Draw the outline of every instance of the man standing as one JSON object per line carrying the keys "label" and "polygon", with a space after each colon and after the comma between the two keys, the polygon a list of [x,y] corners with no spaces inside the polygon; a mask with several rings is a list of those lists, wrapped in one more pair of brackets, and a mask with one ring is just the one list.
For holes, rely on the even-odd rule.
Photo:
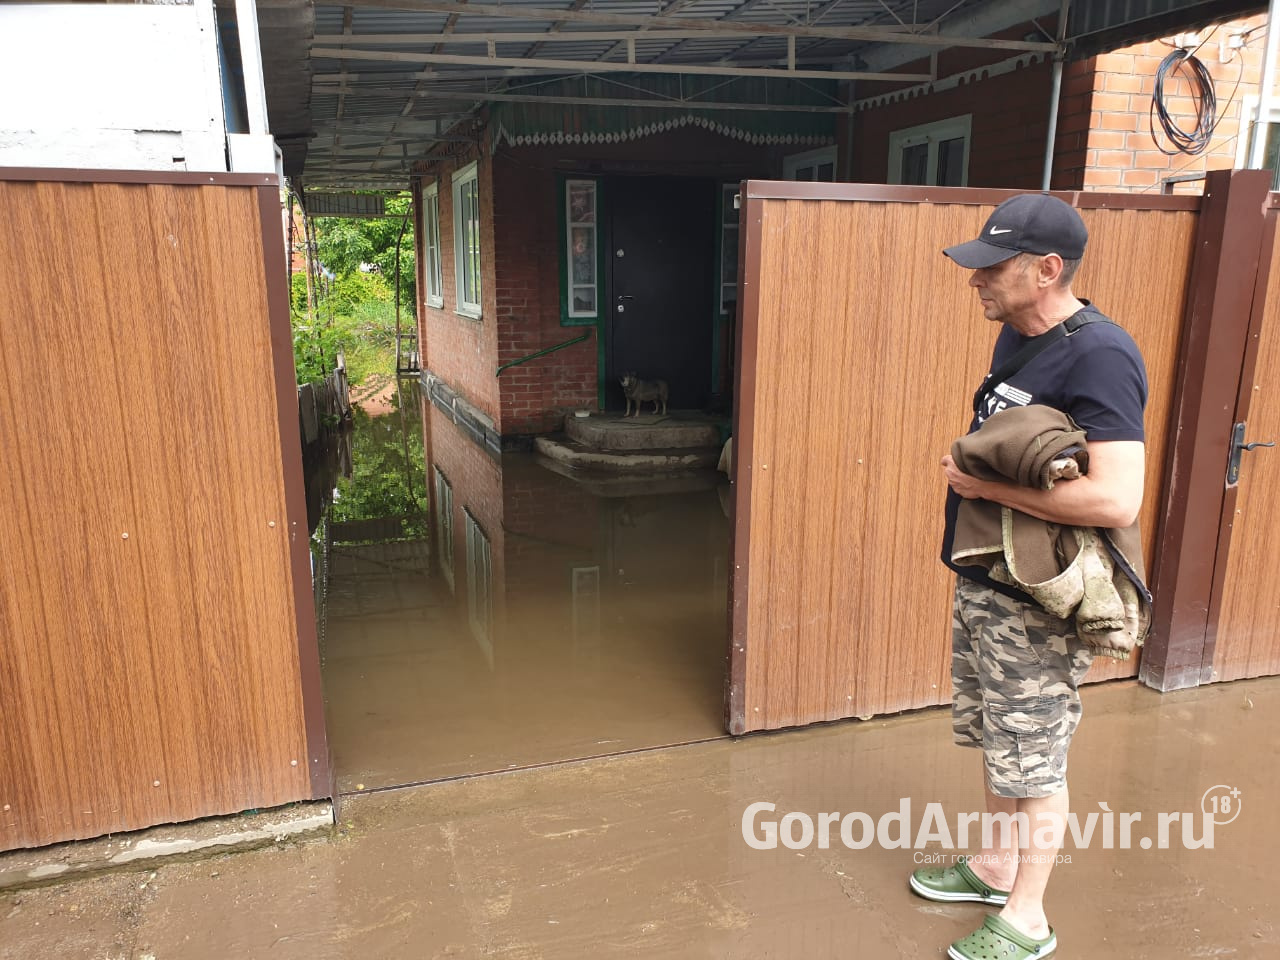
{"label": "man standing", "polygon": [[[992,213],[978,238],[942,251],[968,270],[986,319],[1001,323],[989,377],[975,398],[971,434],[989,416],[1007,407],[1041,403],[1068,414],[1087,436],[1088,474],[1047,490],[977,479],[958,470],[950,455],[941,458],[948,489],[943,561],[957,573],[953,620],[953,725],[958,744],[982,748],[987,811],[992,814],[1025,814],[1032,836],[1019,837],[1017,824],[984,840],[983,851],[950,867],[915,871],[909,885],[920,896],[943,902],[980,902],[1003,907],[975,932],[950,946],[952,960],[1042,958],[1054,952],[1058,942],[1045,916],[1043,899],[1069,809],[1066,777],[1068,744],[1082,714],[1078,688],[1093,655],[1077,635],[1073,621],[1052,617],[1023,592],[988,577],[986,569],[953,562],[952,548],[960,499],[985,499],[1057,525],[1124,529],[1135,521],[1141,504],[1144,475],[1144,411],[1148,387],[1142,358],[1130,335],[1072,292],[1072,279],[1084,253],[1088,230],[1073,207],[1047,194],[1027,194],[1005,201]],[[1052,842],[1037,827],[1056,824]]]}

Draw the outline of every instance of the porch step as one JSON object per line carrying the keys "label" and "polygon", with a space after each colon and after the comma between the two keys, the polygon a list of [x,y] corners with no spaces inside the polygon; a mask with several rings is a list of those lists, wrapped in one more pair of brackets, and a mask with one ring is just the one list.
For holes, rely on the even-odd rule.
{"label": "porch step", "polygon": [[720,474],[707,470],[664,472],[638,471],[604,471],[597,469],[583,469],[540,455],[536,461],[539,467],[571,480],[593,496],[606,499],[645,496],[696,493],[711,490],[722,484],[727,486],[727,482]]}
{"label": "porch step", "polygon": [[565,431],[569,438],[589,448],[605,451],[642,451],[649,452],[717,448],[723,443],[722,426],[729,422],[698,413],[673,412],[663,415],[644,414],[638,417],[625,418],[616,414],[598,414],[585,418],[579,418],[571,415],[565,418]]}
{"label": "porch step", "polygon": [[715,446],[662,448],[646,449],[641,452],[624,452],[600,449],[567,437],[540,437],[535,440],[535,449],[544,456],[558,463],[582,469],[616,472],[669,472],[681,470],[700,470],[715,468],[719,455],[719,448]]}

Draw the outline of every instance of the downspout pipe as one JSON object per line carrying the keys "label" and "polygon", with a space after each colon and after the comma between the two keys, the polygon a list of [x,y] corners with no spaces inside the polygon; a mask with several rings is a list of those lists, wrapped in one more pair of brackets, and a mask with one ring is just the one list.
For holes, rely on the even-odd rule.
{"label": "downspout pipe", "polygon": [[1265,163],[1266,133],[1266,126],[1274,100],[1273,92],[1274,88],[1278,45],[1280,45],[1280,19],[1280,0],[1270,0],[1267,24],[1267,41],[1255,120],[1250,133],[1250,151],[1247,166],[1252,169],[1261,169]]}
{"label": "downspout pipe", "polygon": [[[1045,191],[1050,190],[1056,143],[1056,132],[1066,51],[1065,41],[1070,0],[1062,0],[1058,23],[1058,49],[1054,56],[1049,106],[1048,123],[1041,189]],[[1272,0],[1273,4],[1280,3],[1280,0]]]}

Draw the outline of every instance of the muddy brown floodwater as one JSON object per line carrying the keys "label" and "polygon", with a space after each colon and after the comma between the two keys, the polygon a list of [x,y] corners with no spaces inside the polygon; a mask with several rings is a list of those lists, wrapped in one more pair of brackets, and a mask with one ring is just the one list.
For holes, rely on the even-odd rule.
{"label": "muddy brown floodwater", "polygon": [[[728,531],[719,473],[672,478],[597,478],[586,483],[553,471],[531,454],[488,455],[435,406],[428,406],[425,441],[408,453],[409,486],[431,490],[424,538],[369,537],[373,519],[331,525],[323,664],[329,734],[342,792],[353,792],[721,737],[727,648]],[[387,476],[362,477],[361,459],[385,462],[384,474],[399,479],[396,466],[402,448],[392,430],[379,450],[366,449],[360,431],[400,422],[393,416],[358,422],[354,440],[355,484],[381,484]],[[420,431],[422,409],[406,402],[408,430]],[[357,490],[339,496],[344,510]]]}

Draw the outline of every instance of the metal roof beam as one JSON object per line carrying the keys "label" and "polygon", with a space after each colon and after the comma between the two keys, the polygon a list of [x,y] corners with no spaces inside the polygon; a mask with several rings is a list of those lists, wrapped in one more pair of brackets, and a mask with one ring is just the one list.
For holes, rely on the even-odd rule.
{"label": "metal roof beam", "polygon": [[342,156],[334,158],[325,157],[326,169],[331,170],[340,170],[345,167],[358,165],[362,168],[360,172],[375,175],[380,173],[391,174],[411,168],[421,161],[427,159],[425,156],[403,157],[376,157],[358,155],[354,156]]}
{"label": "metal roof beam", "polygon": [[[959,46],[955,36],[971,36],[999,32],[1059,10],[1060,0],[1022,0],[1012,3],[1007,0],[989,0],[985,3],[973,6],[951,18],[954,7],[929,24],[934,47],[940,43]],[[878,70],[891,69],[905,63],[928,56],[931,51],[925,48],[923,39],[917,38],[921,41],[916,45],[884,47],[868,50],[861,54],[863,64],[867,69]]]}
{"label": "metal roof beam", "polygon": [[[321,133],[333,131],[337,132],[352,126],[359,134],[372,135],[379,133],[374,127],[393,126],[405,129],[405,133],[414,133],[418,128],[437,127],[441,124],[454,122],[467,117],[471,114],[463,112],[423,117],[419,116],[402,117],[398,114],[392,115],[354,118],[350,117],[338,119],[322,119],[315,122],[314,129]],[[348,90],[353,95],[358,95],[358,91]]]}
{"label": "metal roof beam", "polygon": [[[494,74],[492,70],[487,71],[481,70],[471,71],[451,70],[444,72],[431,68],[419,71],[395,71],[364,73],[350,73],[345,76],[340,73],[316,73],[312,75],[312,83],[329,84],[350,81],[354,83],[363,83],[368,78],[382,84],[388,81],[407,81],[430,80],[437,82],[469,81],[491,79]],[[530,68],[522,68],[518,70],[503,71],[503,78],[521,76],[538,77],[550,72],[557,72]]]}
{"label": "metal roof beam", "polygon": [[[797,79],[855,80],[901,82],[924,82],[933,78],[928,74],[882,73],[738,67],[728,63],[722,65],[635,63],[612,61],[555,60],[539,57],[538,65],[562,72],[608,72],[729,76],[752,76]],[[514,58],[358,50],[333,50],[327,55],[337,58],[398,62],[435,63],[465,66],[524,67],[531,61],[521,58]]]}
{"label": "metal roof beam", "polygon": [[[828,14],[842,4],[845,0],[827,0],[827,2],[818,7],[808,21],[811,24],[817,24]],[[756,38],[749,41],[741,47],[734,51],[734,56],[740,56],[767,38]],[[664,60],[674,52],[679,49],[682,44],[677,44],[656,59]],[[821,39],[806,45],[806,50],[810,50],[829,41]],[[859,68],[866,69],[865,64],[858,64]],[[788,44],[794,44],[795,40],[790,40]],[[751,0],[746,0],[749,4]]]}
{"label": "metal roof beam", "polygon": [[[607,59],[621,51],[626,50],[629,60],[634,61],[634,48],[635,37],[631,34],[618,42],[601,56],[600,59]],[[675,0],[659,10],[659,15],[669,16],[697,2],[697,0]],[[637,32],[646,33],[650,32],[647,28],[641,27]]]}
{"label": "metal roof beam", "polygon": [[[735,39],[761,39],[744,35],[743,31],[699,30],[616,30],[578,31],[556,33],[487,31],[482,33],[450,34],[443,33],[354,35],[348,38],[335,35],[314,37],[311,45],[313,53],[321,57],[328,48],[340,49],[351,44],[458,44],[465,43],[478,44],[490,42],[554,43],[577,42],[602,42],[636,40]],[[760,37],[774,37],[771,33]]]}
{"label": "metal roof beam", "polygon": [[455,2],[451,0],[358,0],[357,7],[399,9],[416,11],[557,22],[580,22],[606,25],[654,28],[721,30],[748,36],[768,35],[827,38],[946,47],[970,47],[1037,52],[1057,51],[1057,43],[1010,40],[976,37],[941,36],[885,27],[828,27],[755,23],[740,23],[730,20],[705,20],[657,15],[651,16],[612,14],[583,10],[559,10],[511,5]]}
{"label": "metal roof beam", "polygon": [[[572,0],[570,10],[577,11],[589,4],[590,0]],[[550,26],[549,33],[553,34],[559,31],[562,27],[566,25],[566,21],[556,21]],[[529,55],[533,56],[540,52],[541,46],[541,42],[530,51]]]}
{"label": "metal roof beam", "polygon": [[[474,102],[502,102],[547,103],[594,106],[650,107],[660,109],[779,112],[848,113],[851,108],[847,105],[829,106],[745,103],[681,99],[605,98],[496,93],[480,91],[447,91],[425,90],[413,92],[414,97],[424,99],[464,100]],[[405,95],[403,91],[361,90],[360,96],[400,98]]]}
{"label": "metal roof beam", "polygon": [[[350,36],[352,31],[353,15],[353,9],[349,6],[343,7],[343,35]],[[340,94],[338,100],[336,116],[339,122],[344,118],[345,108],[345,94]],[[348,67],[346,61],[342,65],[342,71],[344,75],[347,73]],[[335,141],[341,141],[341,129],[335,135]]]}
{"label": "metal roof beam", "polygon": [[453,134],[424,134],[418,135],[408,135],[359,141],[345,140],[340,144],[331,144],[323,143],[311,147],[318,157],[331,157],[337,154],[348,155],[365,155],[366,151],[371,151],[368,156],[376,158],[381,156],[380,150],[388,145],[417,144],[432,142],[447,142],[476,143],[477,137]]}
{"label": "metal roof beam", "polygon": [[[764,2],[764,0],[746,0],[742,4],[725,15],[724,19],[728,21],[738,21],[758,5]],[[656,61],[664,61],[671,55],[687,45],[687,40],[677,43],[657,57]],[[757,37],[747,40],[747,45],[762,38]],[[789,41],[789,46],[795,41]]]}

